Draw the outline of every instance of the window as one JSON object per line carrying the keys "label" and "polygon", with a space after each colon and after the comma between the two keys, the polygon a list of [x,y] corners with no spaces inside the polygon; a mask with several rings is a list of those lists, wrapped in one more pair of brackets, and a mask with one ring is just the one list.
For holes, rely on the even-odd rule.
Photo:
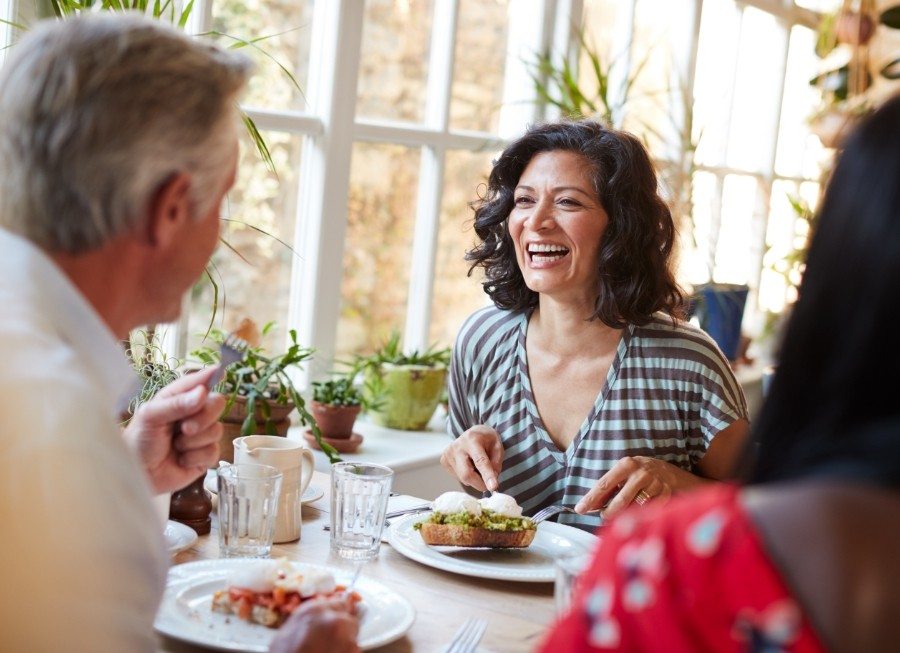
{"label": "window", "polygon": [[[792,290],[780,270],[784,259],[806,235],[806,224],[792,209],[788,197],[803,197],[814,207],[818,189],[819,166],[826,154],[804,123],[818,101],[807,81],[815,71],[813,16],[803,8],[774,3],[727,0],[641,0],[630,3],[612,3],[607,0],[585,0],[584,9],[585,35],[610,67],[611,97],[625,108],[614,118],[646,141],[655,159],[681,234],[678,280],[689,285],[711,281],[748,284],[751,288],[744,325],[755,335],[763,329],[766,311],[781,311]],[[589,61],[582,60],[582,81],[590,83]],[[680,136],[690,127],[690,138]]]}
{"label": "window", "polygon": [[[229,216],[267,231],[263,235],[238,222],[229,222],[225,236],[229,247],[220,248],[213,261],[220,297],[216,323],[226,330],[246,314],[261,322],[276,320],[281,327],[269,335],[272,344],[284,339],[286,328],[297,328],[302,342],[318,349],[311,375],[320,375],[353,354],[371,351],[395,329],[403,332],[407,348],[450,345],[464,316],[486,302],[478,272],[467,278],[464,253],[474,242],[469,205],[503,142],[499,134],[517,134],[538,114],[532,93],[521,91],[525,58],[552,35],[553,17],[545,2],[492,0],[488,3],[469,0],[330,2],[306,2],[291,10],[290,3],[266,0],[251,12],[234,0],[211,0],[212,28],[239,37],[276,34],[259,45],[293,70],[304,91],[299,94],[267,57],[256,55],[260,70],[243,103],[276,153],[277,177],[245,150],[239,182],[228,201]],[[192,344],[208,323],[214,288],[207,280],[195,289],[186,326]],[[530,28],[511,38],[511,21],[526,22]]]}
{"label": "window", "polygon": [[[815,205],[819,191],[818,170],[825,153],[803,124],[817,97],[806,81],[814,70],[814,11],[833,9],[835,2],[748,0],[575,0],[260,0],[251,6],[239,0],[203,0],[195,5],[196,31],[263,40],[243,50],[255,59],[258,68],[243,104],[266,138],[277,168],[269,171],[248,142],[242,145],[240,176],[225,206],[224,244],[213,256],[210,279],[200,281],[189,296],[180,334],[181,354],[198,343],[216,306],[215,326],[228,329],[244,316],[279,323],[265,344],[278,349],[290,328],[319,353],[306,375],[320,376],[333,368],[334,360],[369,351],[395,329],[403,331],[406,348],[450,345],[464,317],[487,302],[478,269],[469,277],[464,255],[475,241],[471,208],[503,143],[554,110],[537,105],[527,65],[540,50],[560,59],[573,53],[577,25],[614,67],[610,80],[612,99],[628,102],[621,119],[626,127],[645,136],[671,199],[684,209],[679,277],[684,282],[718,281],[748,283],[752,290],[747,319],[758,328],[763,311],[779,311],[790,297],[790,287],[776,266],[805,236],[806,223],[794,211],[788,198],[799,197]],[[12,17],[13,0],[0,0],[0,11]],[[622,85],[639,71],[626,99]],[[581,60],[582,81],[587,81],[590,61]],[[680,136],[692,124],[688,140]]]}

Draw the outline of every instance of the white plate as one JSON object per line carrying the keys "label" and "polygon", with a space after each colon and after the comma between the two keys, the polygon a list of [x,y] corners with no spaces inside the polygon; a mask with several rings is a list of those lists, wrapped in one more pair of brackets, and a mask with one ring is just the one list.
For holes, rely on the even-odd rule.
{"label": "white plate", "polygon": [[580,529],[551,522],[544,522],[538,525],[535,538],[528,548],[496,549],[453,547],[431,547],[422,540],[420,533],[413,528],[414,524],[428,518],[421,513],[393,521],[390,528],[389,541],[392,547],[404,556],[428,566],[454,573],[482,578],[529,582],[553,582],[555,578],[554,559],[574,551],[590,552],[597,546],[598,538]]}
{"label": "white plate", "polygon": [[[305,505],[321,498],[324,494],[324,489],[314,485],[309,485],[303,493],[301,497],[301,504]],[[204,488],[213,494],[217,494],[217,478],[215,470],[212,469],[207,471],[206,477],[204,481]]]}
{"label": "white plate", "polygon": [[197,541],[198,537],[197,533],[191,528],[176,521],[168,520],[165,529],[164,534],[166,542],[170,555],[174,555],[179,552],[191,547]]}
{"label": "white plate", "polygon": [[[154,624],[157,631],[177,639],[224,651],[266,652],[277,630],[244,621],[236,617],[211,611],[213,593],[225,588],[228,576],[234,569],[251,564],[259,564],[257,559],[236,558],[193,562],[175,566],[169,570],[166,590]],[[409,602],[398,594],[377,582],[361,577],[354,588],[361,596],[358,644],[362,649],[376,648],[402,637],[410,628],[415,618],[415,610]],[[324,567],[333,573],[338,583],[349,583],[351,573],[336,568]]]}

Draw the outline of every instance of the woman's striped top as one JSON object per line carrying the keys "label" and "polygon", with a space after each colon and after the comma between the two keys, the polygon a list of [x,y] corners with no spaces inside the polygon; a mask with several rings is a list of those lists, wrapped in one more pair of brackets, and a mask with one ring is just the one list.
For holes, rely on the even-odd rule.
{"label": "woman's striped top", "polygon": [[[531,390],[525,342],[529,312],[511,312],[487,306],[470,316],[462,327],[454,347],[450,373],[448,430],[455,439],[473,425],[484,424],[499,432],[505,450],[499,491],[513,495],[528,515],[551,503],[573,506],[615,462],[627,455],[655,456],[689,471],[702,458],[714,436],[737,419],[749,418],[743,393],[722,353],[707,334],[689,323],[679,322],[674,327],[670,318],[659,315],[646,325],[625,327],[603,388],[573,441],[564,452],[552,441],[541,420]],[[599,525],[600,517],[562,514],[558,521],[590,529]]]}

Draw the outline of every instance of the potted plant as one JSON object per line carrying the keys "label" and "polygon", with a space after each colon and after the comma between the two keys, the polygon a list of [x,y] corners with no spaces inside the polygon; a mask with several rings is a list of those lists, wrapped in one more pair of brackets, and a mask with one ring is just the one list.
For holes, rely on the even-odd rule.
{"label": "potted plant", "polygon": [[734,363],[741,358],[741,328],[749,287],[741,284],[705,283],[694,287],[692,295],[689,300],[688,315],[697,317],[701,328],[710,335],[730,362]]}
{"label": "potted plant", "polygon": [[[156,328],[151,326],[145,331],[133,331],[125,343],[132,366],[141,381],[141,387],[131,400],[126,411],[122,416],[123,422],[128,422],[141,405],[151,400],[160,390],[180,377],[181,360],[167,355],[160,344]],[[201,475],[185,487],[173,492],[170,497],[168,518],[191,527],[200,535],[209,534],[211,527],[210,513],[212,509],[211,499],[203,488],[205,475]]]}
{"label": "potted plant", "polygon": [[[290,425],[289,415],[296,409],[302,425],[309,425],[316,442],[332,463],[340,460],[338,452],[321,438],[321,433],[288,372],[310,358],[313,350],[301,347],[297,342],[295,330],[290,330],[290,344],[284,353],[274,356],[267,355],[259,345],[249,347],[244,360],[230,365],[224,370],[224,378],[215,388],[227,397],[227,401],[221,419],[225,428],[220,448],[223,460],[233,461],[233,441],[235,437],[260,433],[285,436]],[[226,335],[218,329],[211,329],[208,338],[209,344],[192,352],[192,356],[205,366],[219,363],[219,346]],[[267,333],[275,324],[270,322],[263,327],[263,334]]]}
{"label": "potted plant", "polygon": [[125,347],[133,368],[141,382],[140,389],[131,399],[126,410],[121,416],[123,422],[129,421],[139,407],[154,397],[162,388],[176,380],[180,376],[179,369],[182,361],[167,355],[160,344],[155,328],[151,327],[144,331],[139,330],[132,333],[127,340],[123,341]]}
{"label": "potted plant", "polygon": [[357,417],[363,406],[362,393],[353,385],[351,376],[341,375],[325,381],[313,383],[313,398],[310,404],[310,410],[324,438],[329,439],[349,439],[353,433],[353,426]]}
{"label": "potted plant", "polygon": [[405,430],[423,430],[431,418],[439,402],[445,387],[446,372],[450,357],[450,348],[437,349],[433,346],[423,352],[415,350],[405,353],[401,350],[399,333],[395,332],[382,347],[369,356],[357,356],[353,365],[352,375],[363,374],[364,385],[362,391],[363,400],[369,404],[367,412],[378,425]]}

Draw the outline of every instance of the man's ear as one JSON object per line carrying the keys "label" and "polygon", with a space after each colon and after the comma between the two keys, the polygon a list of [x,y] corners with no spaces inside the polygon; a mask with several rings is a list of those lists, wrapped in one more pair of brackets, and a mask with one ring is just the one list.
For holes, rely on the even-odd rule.
{"label": "man's ear", "polygon": [[176,238],[180,237],[181,228],[191,219],[192,202],[190,196],[191,176],[184,172],[179,172],[172,175],[160,185],[150,202],[148,209],[147,230],[148,244],[153,247],[168,247]]}

